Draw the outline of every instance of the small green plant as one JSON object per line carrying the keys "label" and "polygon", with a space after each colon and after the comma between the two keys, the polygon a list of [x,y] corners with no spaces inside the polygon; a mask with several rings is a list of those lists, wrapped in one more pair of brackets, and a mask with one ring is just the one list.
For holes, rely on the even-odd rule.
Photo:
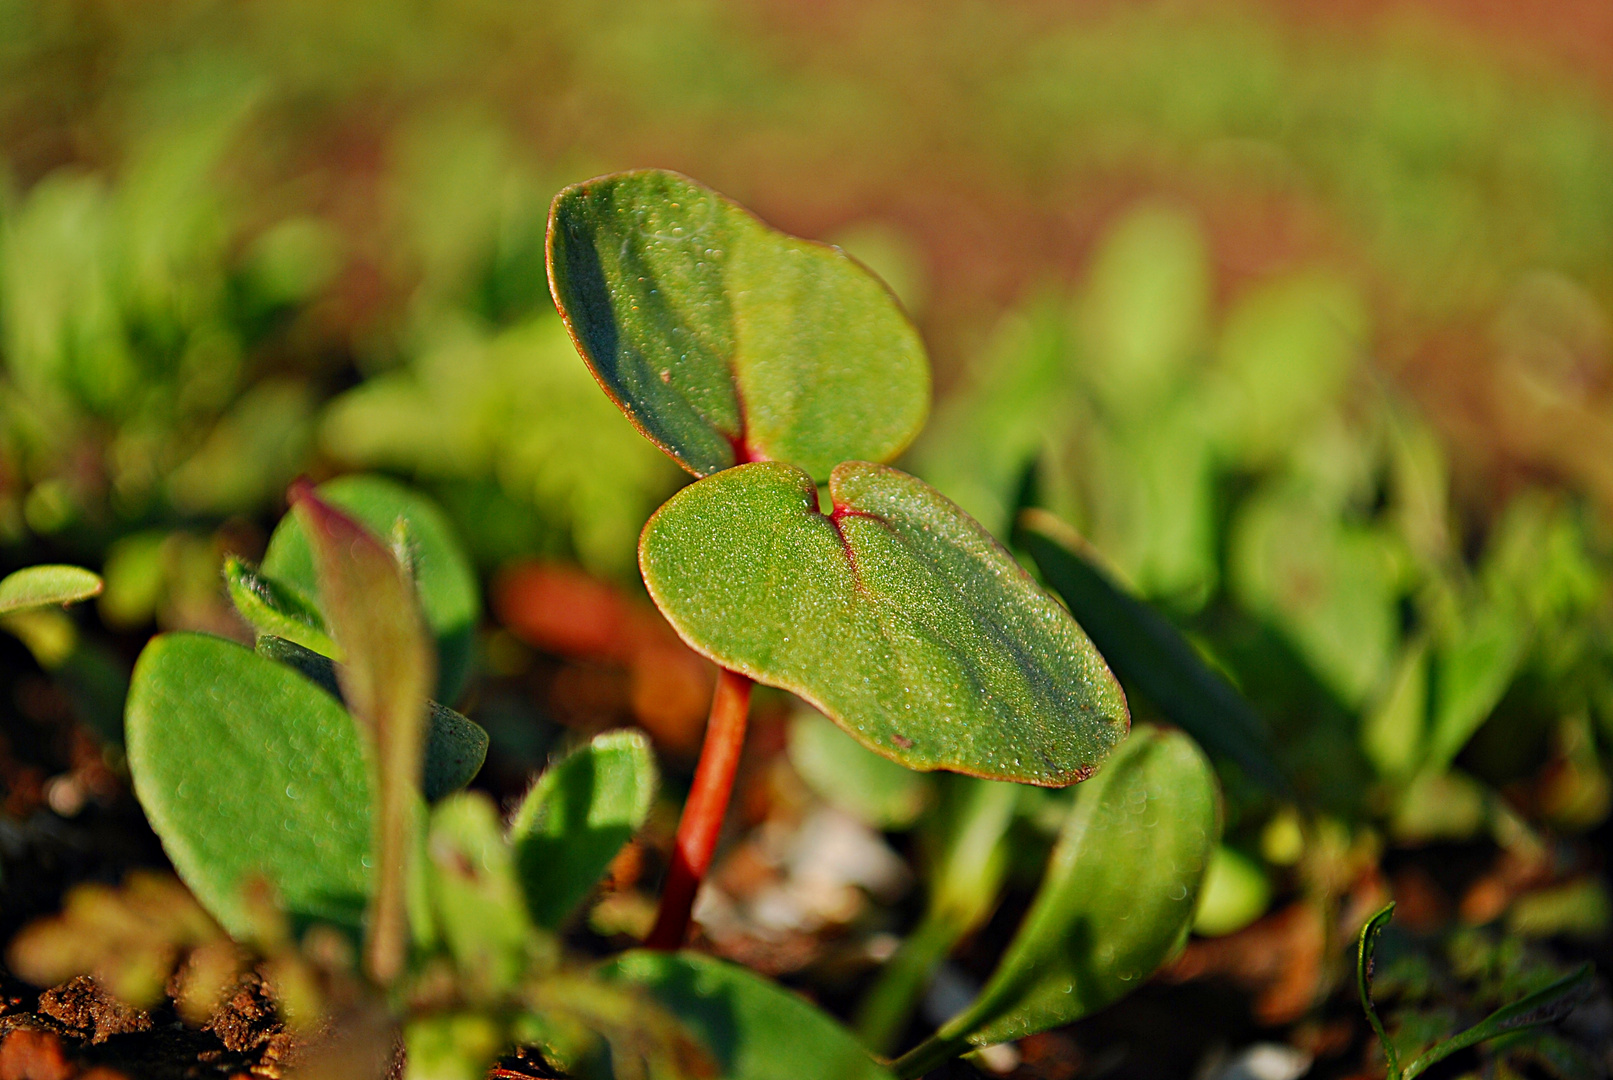
{"label": "small green plant", "polygon": [[1373,915],[1362,927],[1356,949],[1356,985],[1361,1005],[1382,1046],[1387,1061],[1387,1080],[1413,1080],[1431,1067],[1462,1050],[1521,1031],[1552,1023],[1568,1015],[1592,991],[1594,968],[1589,962],[1517,1001],[1496,1010],[1472,1026],[1423,1050],[1408,1064],[1402,1065],[1395,1043],[1380,1021],[1372,996],[1378,939],[1392,918],[1395,906],[1392,902]]}
{"label": "small green plant", "polygon": [[[646,435],[698,478],[653,515],[641,536],[640,565],[651,596],[684,639],[721,666],[711,719],[647,948],[592,965],[567,954],[557,933],[649,811],[657,777],[646,740],[628,731],[602,735],[542,773],[506,828],[486,796],[461,790],[482,764],[486,733],[428,695],[453,699],[467,672],[465,643],[479,613],[474,577],[432,504],[393,483],[368,476],[297,486],[261,567],[230,559],[224,573],[237,609],[258,630],[257,650],[203,634],[157,636],[137,662],[127,709],[127,754],[136,792],[180,876],[227,937],[268,957],[290,984],[314,989],[283,999],[333,1021],[336,1038],[312,1049],[307,1076],[384,1072],[400,1027],[411,1077],[474,1077],[510,1044],[536,1044],[573,1076],[915,1077],[972,1048],[1022,1037],[1093,1013],[1136,987],[1183,941],[1220,827],[1219,793],[1208,761],[1184,733],[1131,724],[1120,685],[1079,625],[981,526],[925,484],[884,464],[915,435],[926,411],[929,369],[916,333],[878,279],[838,251],[776,233],[728,200],[675,174],[638,171],[567,188],[554,201],[549,238],[550,280],[563,317],[599,382]],[[862,1041],[808,1004],[738,967],[681,950],[695,892],[712,859],[742,745],[752,681],[795,691],[869,749],[909,769],[955,771],[932,880],[931,945],[911,950],[863,1013]],[[930,966],[991,909],[1002,873],[970,871],[975,858],[1000,859],[1002,828],[1024,787],[1058,788],[1085,781],[1065,802],[1049,865],[1026,919],[976,1000],[931,1037],[891,1062],[872,1055],[888,1051]],[[17,947],[20,971],[64,973],[63,940],[84,934],[71,908]],[[211,938],[188,924],[163,961]]]}

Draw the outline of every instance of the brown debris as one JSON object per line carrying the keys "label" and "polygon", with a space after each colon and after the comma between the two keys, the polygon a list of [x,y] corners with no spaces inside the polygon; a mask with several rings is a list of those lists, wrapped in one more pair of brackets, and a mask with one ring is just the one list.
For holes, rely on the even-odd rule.
{"label": "brown debris", "polygon": [[261,977],[255,973],[249,973],[238,982],[233,992],[227,995],[204,1026],[204,1030],[214,1033],[228,1051],[243,1053],[259,1048],[284,1033],[284,1026],[278,1018],[273,1001]]}
{"label": "brown debris", "polygon": [[1164,980],[1177,983],[1218,975],[1226,977],[1255,994],[1254,1011],[1259,1023],[1276,1026],[1294,1021],[1307,1012],[1318,991],[1326,939],[1322,913],[1313,905],[1300,900],[1227,937],[1192,941],[1180,957],[1160,974]]}
{"label": "brown debris", "polygon": [[88,976],[78,976],[40,995],[37,1012],[62,1024],[68,1031],[85,1039],[92,1045],[99,1045],[113,1036],[150,1030],[152,1023],[148,1014],[113,997]]}

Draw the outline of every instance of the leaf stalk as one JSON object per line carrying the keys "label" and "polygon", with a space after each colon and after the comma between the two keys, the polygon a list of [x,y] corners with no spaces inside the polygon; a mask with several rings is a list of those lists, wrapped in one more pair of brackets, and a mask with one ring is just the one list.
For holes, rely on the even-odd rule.
{"label": "leaf stalk", "polygon": [[644,943],[647,948],[670,951],[680,948],[685,940],[696,893],[709,868],[729,802],[746,731],[752,680],[743,674],[725,668],[720,670],[699,762],[675,838],[671,864],[659,905],[656,923]]}

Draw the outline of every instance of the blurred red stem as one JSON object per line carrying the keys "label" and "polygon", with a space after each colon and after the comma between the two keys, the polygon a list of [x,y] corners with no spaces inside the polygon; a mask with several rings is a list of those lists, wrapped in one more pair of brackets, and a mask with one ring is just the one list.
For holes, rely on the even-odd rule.
{"label": "blurred red stem", "polygon": [[728,805],[745,736],[752,682],[747,676],[725,669],[720,669],[701,754],[676,835],[670,868],[662,893],[656,924],[644,943],[647,948],[671,951],[683,946],[696,893],[710,865]]}

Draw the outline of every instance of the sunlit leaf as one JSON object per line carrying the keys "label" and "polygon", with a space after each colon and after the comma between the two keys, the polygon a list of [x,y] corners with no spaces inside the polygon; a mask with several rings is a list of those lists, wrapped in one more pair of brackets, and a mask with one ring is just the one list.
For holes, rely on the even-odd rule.
{"label": "sunlit leaf", "polygon": [[239,558],[227,556],[224,565],[224,577],[229,595],[239,614],[261,635],[272,635],[329,657],[340,657],[340,651],[333,640],[314,601],[295,587],[266,576]]}
{"label": "sunlit leaf", "polygon": [[[466,786],[480,770],[486,757],[490,738],[484,728],[457,712],[431,700],[428,707],[421,789],[427,801],[435,801]],[[266,634],[257,640],[257,653],[292,667],[342,701],[337,665],[327,657],[288,640]]]}
{"label": "sunlit leaf", "polygon": [[636,951],[625,954],[596,970],[601,980],[638,985],[689,1028],[717,1059],[724,1080],[889,1080],[890,1072],[873,1060],[852,1035],[826,1014],[796,996],[741,967],[698,954]]}
{"label": "sunlit leaf", "polygon": [[1130,719],[1120,687],[1081,629],[978,524],[922,482],[888,467],[857,462],[837,466],[830,479],[831,515],[818,512],[818,493],[807,474],[789,465],[763,462],[734,468],[684,488],[651,519],[641,539],[639,562],[652,597],[684,639],[723,666],[802,695],[865,745],[914,769],[945,768],[990,778],[1060,786],[1085,778],[1126,730]]}
{"label": "sunlit leaf", "polygon": [[562,190],[551,208],[548,248],[551,289],[576,343],[605,390],[650,439],[698,477],[747,460],[767,459],[794,462],[820,481],[843,459],[890,460],[913,439],[928,412],[929,368],[918,334],[882,282],[837,249],[778,233],[720,194],[671,172],[647,170],[602,177]]}
{"label": "sunlit leaf", "polygon": [[372,884],[371,789],[360,735],[351,717],[334,699],[294,671],[231,642],[200,634],[180,633],[154,637],[136,664],[127,706],[126,731],[129,766],[136,794],[175,868],[200,901],[233,936],[250,937],[255,920],[242,887],[256,874],[265,878],[294,919],[327,921],[357,929]]}
{"label": "sunlit leaf", "polygon": [[[391,480],[371,475],[352,475],[329,481],[316,489],[320,498],[349,514],[383,540],[391,543],[398,520],[404,521],[409,561],[424,618],[437,642],[439,673],[435,694],[442,700],[454,702],[468,673],[474,628],[481,611],[480,592],[472,569],[443,512],[427,498]],[[307,535],[296,514],[286,514],[272,535],[259,573],[298,590],[305,596],[320,598],[320,611],[328,624],[334,621],[320,591]]]}
{"label": "sunlit leaf", "polygon": [[37,608],[70,604],[96,596],[102,591],[103,583],[99,576],[85,569],[64,565],[41,565],[18,570],[0,579],[0,616]]}
{"label": "sunlit leaf", "polygon": [[537,924],[556,928],[600,879],[619,850],[643,823],[654,797],[657,774],[647,739],[642,733],[624,730],[601,735],[546,769],[524,799],[513,820],[510,832],[528,910]]}
{"label": "sunlit leaf", "polygon": [[1257,862],[1233,848],[1223,845],[1216,849],[1210,860],[1193,917],[1192,930],[1197,934],[1209,937],[1228,935],[1244,928],[1265,913],[1271,898],[1271,884]]}
{"label": "sunlit leaf", "polygon": [[1113,583],[1083,554],[1081,539],[1067,526],[1046,512],[1031,510],[1022,514],[1016,539],[1036,563],[1049,585],[1060,595],[1114,670],[1212,753],[1225,755],[1245,770],[1250,777],[1276,793],[1287,790],[1287,782],[1279,771],[1262,721],[1245,699],[1199,657],[1189,642],[1160,614]]}
{"label": "sunlit leaf", "polygon": [[1092,780],[1082,786],[1031,908],[984,989],[968,1008],[893,1066],[898,1076],[914,1078],[968,1048],[1016,1039],[1087,1016],[1137,988],[1180,942],[1194,911],[1196,897],[1219,832],[1219,799],[1212,769],[1192,742],[1180,733],[1140,726],[1113,754]]}
{"label": "sunlit leaf", "polygon": [[434,682],[434,652],[430,649],[412,584],[390,550],[364,526],[317,496],[310,485],[298,484],[291,493],[295,512],[303,524],[317,569],[319,591],[332,633],[348,661],[337,670],[343,698],[371,740],[376,783],[378,881],[365,936],[370,975],[385,985],[401,973],[407,940],[406,886],[422,772],[427,692]]}

